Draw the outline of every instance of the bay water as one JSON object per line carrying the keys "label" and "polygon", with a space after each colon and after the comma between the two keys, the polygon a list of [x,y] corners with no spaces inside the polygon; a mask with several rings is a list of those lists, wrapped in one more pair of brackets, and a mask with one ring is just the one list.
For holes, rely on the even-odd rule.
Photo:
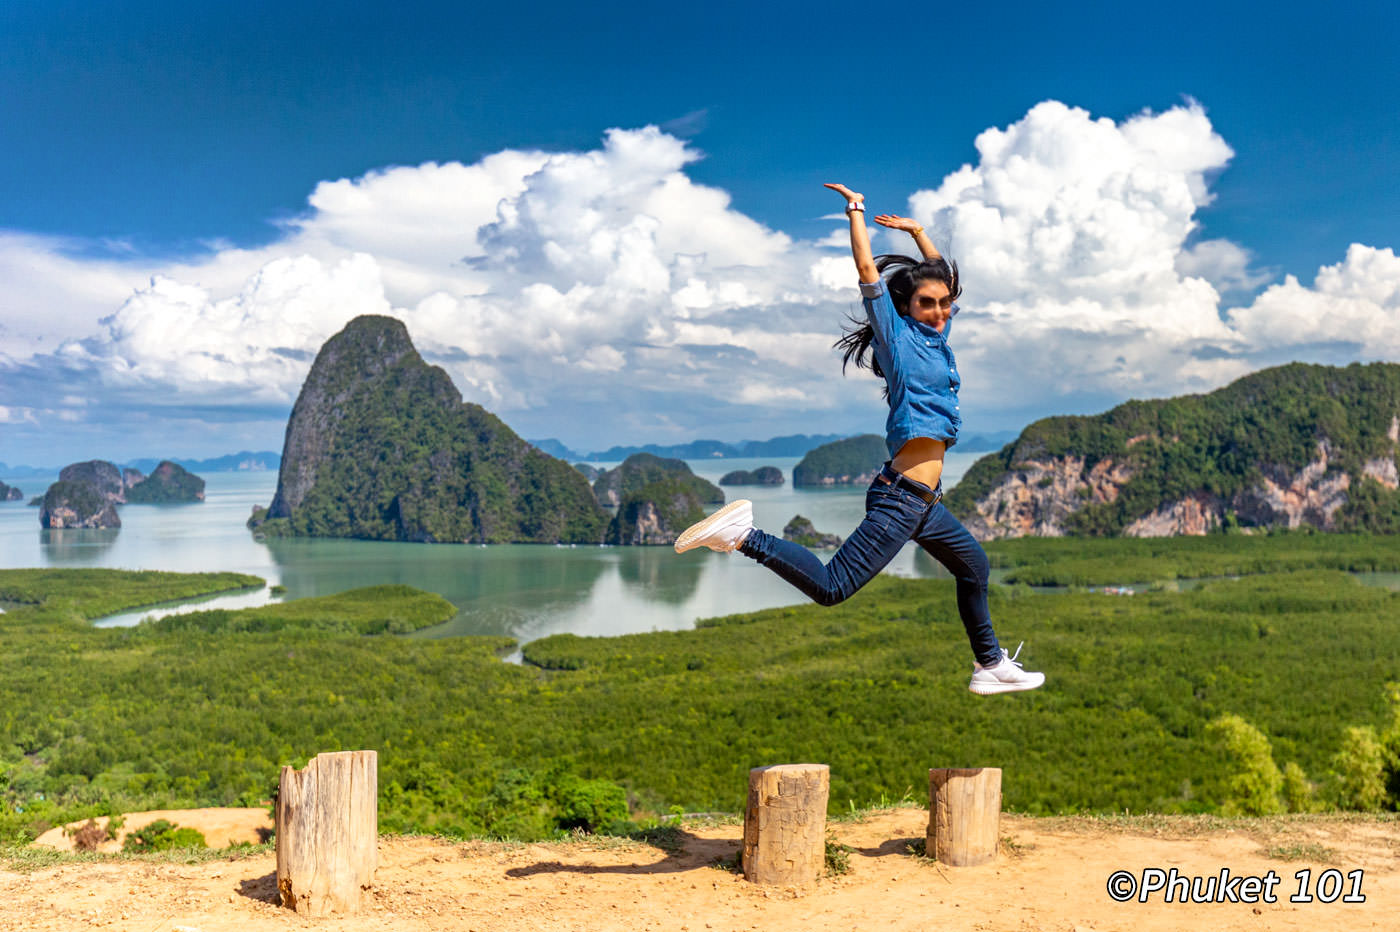
{"label": "bay water", "polygon": [[[669,547],[420,544],[308,538],[256,540],[244,525],[254,505],[268,506],[276,489],[276,472],[205,473],[206,499],[202,503],[118,506],[123,527],[110,530],[46,530],[39,526],[38,509],[21,502],[0,503],[0,568],[47,567],[96,567],[194,572],[231,571],[260,576],[269,584],[261,590],[130,612],[99,621],[100,625],[129,625],[151,615],[200,608],[236,608],[333,593],[368,585],[400,583],[441,594],[459,609],[451,620],[415,636],[508,635],[524,642],[555,633],[606,635],[691,628],[698,619],[806,602],[803,595],[767,570],[741,555],[698,550],[678,555]],[[730,470],[777,466],[786,476],[783,486],[724,487],[727,500],[751,498],[757,525],[775,534],[798,513],[808,518],[819,531],[847,536],[863,517],[865,487],[795,489],[790,475],[799,458],[688,460],[693,472],[713,482]],[[885,571],[899,576],[948,577],[943,568],[912,544],[906,546]],[[948,454],[944,486],[950,488],[980,454]],[[56,476],[45,479],[4,479],[30,498],[43,493]],[[272,585],[285,587],[285,593],[273,596]]]}

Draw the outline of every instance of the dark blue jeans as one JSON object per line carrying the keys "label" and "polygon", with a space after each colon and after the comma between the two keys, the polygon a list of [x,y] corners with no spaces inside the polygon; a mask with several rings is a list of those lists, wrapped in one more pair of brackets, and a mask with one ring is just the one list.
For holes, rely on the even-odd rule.
{"label": "dark blue jeans", "polygon": [[831,606],[850,597],[884,568],[908,540],[913,540],[948,569],[956,579],[958,609],[977,661],[984,665],[996,664],[1002,657],[988,609],[989,562],[981,546],[940,501],[931,505],[909,490],[885,483],[877,477],[866,494],[866,517],[825,565],[805,547],[755,528],[738,548],[740,552],[769,568],[821,605]]}

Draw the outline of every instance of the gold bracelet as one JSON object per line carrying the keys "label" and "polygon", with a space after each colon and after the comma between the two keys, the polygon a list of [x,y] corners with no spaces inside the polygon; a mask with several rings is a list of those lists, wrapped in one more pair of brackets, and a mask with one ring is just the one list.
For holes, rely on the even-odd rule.
{"label": "gold bracelet", "polygon": [[924,232],[924,228],[919,226],[916,230],[910,231],[912,236],[916,237]]}

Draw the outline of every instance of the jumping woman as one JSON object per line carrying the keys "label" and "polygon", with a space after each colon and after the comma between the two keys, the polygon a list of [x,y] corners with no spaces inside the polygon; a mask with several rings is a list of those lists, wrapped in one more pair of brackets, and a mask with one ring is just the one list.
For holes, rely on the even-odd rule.
{"label": "jumping woman", "polygon": [[754,528],[751,502],[738,499],[684,531],[674,544],[678,553],[702,546],[721,552],[737,551],[768,567],[819,604],[830,606],[849,598],[888,564],[907,541],[914,540],[955,575],[958,608],[976,658],[969,688],[978,695],[1027,690],[1043,685],[1044,674],[1025,671],[998,643],[988,609],[989,564],[981,546],[942,503],[941,479],[946,449],[955,443],[961,422],[958,401],[960,380],[947,339],[961,290],[956,264],[945,260],[916,221],[892,215],[875,216],[876,223],[911,234],[924,260],[900,255],[873,256],[864,217],[863,196],[838,183],[824,185],[845,198],[852,250],[868,322],[838,340],[846,363],[867,366],[885,381],[889,409],[885,438],[891,458],[877,474],[866,495],[866,517],[825,565],[806,548]]}

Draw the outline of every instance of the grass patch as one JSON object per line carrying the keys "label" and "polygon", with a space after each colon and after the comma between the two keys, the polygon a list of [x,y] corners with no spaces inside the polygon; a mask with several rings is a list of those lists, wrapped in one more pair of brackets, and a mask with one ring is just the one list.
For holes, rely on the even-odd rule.
{"label": "grass patch", "polygon": [[742,849],[737,849],[731,855],[717,856],[711,866],[719,870],[735,874],[743,874],[742,861]]}
{"label": "grass patch", "polygon": [[1268,846],[1261,853],[1268,858],[1285,861],[1306,861],[1324,864],[1339,864],[1339,856],[1337,851],[1317,843],[1301,843],[1295,842]]}
{"label": "grass patch", "polygon": [[854,800],[847,800],[847,808],[829,816],[827,821],[838,823],[852,823],[865,821],[878,813],[895,809],[916,808],[925,808],[925,805],[914,798],[912,785],[896,798],[882,792],[877,799],[863,806],[858,806]]}
{"label": "grass patch", "polygon": [[853,852],[854,848],[839,842],[833,836],[829,835],[825,838],[824,853],[824,861],[826,876],[833,876],[843,875],[850,872],[849,856]]}
{"label": "grass patch", "polygon": [[238,844],[219,849],[205,848],[177,848],[145,853],[119,852],[108,853],[90,852],[70,852],[32,845],[0,845],[0,865],[11,871],[23,873],[50,867],[75,864],[110,863],[149,863],[194,864],[216,861],[236,861],[275,853],[275,843],[270,842],[263,844]]}

